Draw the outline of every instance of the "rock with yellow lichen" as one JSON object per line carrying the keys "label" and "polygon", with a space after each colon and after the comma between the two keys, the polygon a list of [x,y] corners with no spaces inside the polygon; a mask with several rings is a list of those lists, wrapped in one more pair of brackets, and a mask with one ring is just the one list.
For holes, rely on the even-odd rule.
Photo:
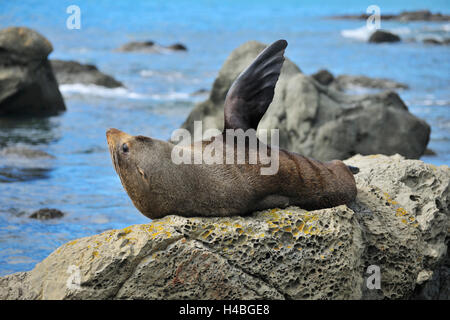
{"label": "rock with yellow lichen", "polygon": [[[417,160],[404,160],[401,156],[371,156],[355,156],[345,162],[360,167],[360,172],[356,177],[358,188],[358,199],[349,206],[344,205],[328,209],[309,211],[294,207],[256,212],[246,217],[210,218],[186,218],[173,215],[142,225],[136,225],[120,230],[113,230],[89,237],[75,240],[60,247],[31,271],[18,273],[0,278],[0,299],[298,299],[349,299],[448,298],[448,287],[441,290],[445,279],[449,220],[450,193],[449,189],[450,173],[448,166],[435,167]],[[379,290],[367,271],[370,266],[379,266],[381,280]]]}

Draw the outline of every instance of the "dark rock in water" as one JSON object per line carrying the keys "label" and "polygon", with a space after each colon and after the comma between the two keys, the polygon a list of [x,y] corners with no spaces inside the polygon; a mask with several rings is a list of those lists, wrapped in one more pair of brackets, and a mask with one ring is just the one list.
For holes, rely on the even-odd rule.
{"label": "dark rock in water", "polygon": [[149,50],[154,51],[155,49],[155,43],[152,41],[148,41],[138,42],[134,41],[125,44],[117,49],[119,51],[125,52],[132,51],[147,51]]}
{"label": "dark rock in water", "polygon": [[30,181],[49,178],[49,174],[52,169],[49,161],[55,157],[42,150],[18,145],[20,146],[10,146],[0,149],[0,183],[6,183]]}
{"label": "dark rock in water", "polygon": [[[429,141],[430,127],[425,121],[412,114],[397,93],[389,91],[374,94],[350,95],[320,84],[312,78],[301,73],[300,69],[286,57],[276,88],[273,100],[257,129],[279,129],[279,147],[320,160],[344,159],[359,153],[364,155],[377,154],[385,154],[390,155],[398,153],[408,158],[419,158],[424,152]],[[203,132],[212,128],[223,129],[224,117],[223,104],[226,95],[233,81],[266,46],[260,42],[251,41],[242,45],[231,53],[220,70],[208,98],[194,107],[182,127],[194,133],[194,121],[201,119]]]}
{"label": "dark rock in water", "polygon": [[61,211],[57,209],[53,209],[45,208],[43,209],[41,209],[35,212],[30,215],[30,218],[35,219],[43,220],[47,220],[51,219],[60,218],[64,216],[64,213]]}
{"label": "dark rock in water", "polygon": [[423,38],[423,43],[427,44],[438,45],[449,45],[450,43],[450,38],[444,39],[445,40],[440,40],[433,38],[425,38],[424,40]]}
{"label": "dark rock in water", "polygon": [[166,48],[169,49],[177,51],[187,51],[187,49],[185,45],[178,43],[171,45]]}
{"label": "dark rock in water", "polygon": [[5,183],[20,182],[31,181],[41,179],[48,179],[51,169],[47,168],[31,168],[27,167],[7,166],[0,166],[0,183]]}
{"label": "dark rock in water", "polygon": [[424,153],[424,155],[429,156],[436,156],[437,154],[435,151],[429,148],[427,148]]}
{"label": "dark rock in water", "polygon": [[81,64],[75,61],[50,60],[53,70],[56,76],[57,80],[59,84],[72,84],[76,83],[87,84],[93,84],[106,87],[111,88],[123,87],[123,84],[112,77],[99,71],[96,66],[89,64]]}
{"label": "dark rock in water", "polygon": [[31,149],[26,147],[16,146],[12,146],[14,147],[6,147],[0,150],[0,155],[5,157],[6,156],[14,156],[23,157],[28,159],[43,158],[53,158],[55,157],[51,155],[44,151],[35,149]]}
{"label": "dark rock in water", "polygon": [[371,35],[368,41],[371,43],[393,42],[396,42],[400,41],[400,37],[392,33],[385,31],[381,30],[377,30]]}
{"label": "dark rock in water", "polygon": [[58,88],[58,85],[47,57],[53,49],[51,43],[45,38],[34,30],[22,27],[12,27],[0,30],[0,116],[45,116],[54,115],[66,109],[64,101]]}
{"label": "dark rock in water", "polygon": [[116,50],[122,52],[132,52],[134,51],[139,52],[156,53],[161,52],[161,50],[167,49],[175,51],[187,51],[187,47],[184,45],[180,43],[176,43],[172,45],[164,47],[159,45],[152,41],[143,41],[141,42],[135,41],[124,44]]}
{"label": "dark rock in water", "polygon": [[[404,11],[399,14],[385,14],[381,15],[381,19],[385,21],[387,20],[410,21],[450,21],[450,15],[446,15],[439,13],[432,13],[428,10],[419,10],[417,11]],[[350,19],[367,20],[370,15],[368,14],[361,14],[359,15],[343,15],[331,17],[331,18],[336,19]]]}
{"label": "dark rock in water", "polygon": [[320,70],[311,76],[313,78],[323,85],[329,85],[332,81],[333,83],[334,77],[332,73],[331,73],[327,70],[321,69],[323,70]]}
{"label": "dark rock in water", "polygon": [[442,43],[436,39],[432,38],[425,38],[427,39],[423,39],[423,43],[430,44],[436,44],[440,45]]}

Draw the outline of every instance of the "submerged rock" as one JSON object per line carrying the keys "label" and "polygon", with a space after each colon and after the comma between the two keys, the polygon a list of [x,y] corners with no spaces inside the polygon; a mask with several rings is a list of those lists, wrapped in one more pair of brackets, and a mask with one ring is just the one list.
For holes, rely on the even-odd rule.
{"label": "submerged rock", "polygon": [[145,41],[139,42],[133,41],[123,45],[116,50],[124,52],[133,51],[140,51],[155,50],[155,43],[152,41]]}
{"label": "submerged rock", "polygon": [[180,43],[175,43],[175,44],[168,46],[165,48],[177,51],[187,51],[187,47],[184,45]]}
{"label": "submerged rock", "polygon": [[64,213],[61,211],[57,209],[54,209],[44,208],[37,211],[36,211],[30,215],[30,218],[34,219],[43,220],[47,220],[51,219],[60,218],[64,216]]}
{"label": "submerged rock", "polygon": [[371,34],[371,36],[369,38],[368,42],[373,43],[392,42],[398,42],[401,40],[400,37],[394,34],[387,31],[382,30],[378,30]]}
{"label": "submerged rock", "polygon": [[49,178],[49,174],[52,169],[51,159],[55,158],[54,156],[45,151],[24,145],[18,145],[8,146],[0,149],[0,182],[6,183],[24,181],[30,181],[38,179],[45,179]]}
{"label": "submerged rock", "polygon": [[116,50],[122,52],[134,52],[132,51],[141,52],[156,53],[161,51],[162,49],[166,49],[176,51],[187,51],[187,47],[180,43],[176,43],[165,47],[159,45],[152,41],[133,41],[123,45]]}
{"label": "submerged rock", "polygon": [[441,40],[442,39],[430,38],[425,38],[424,40],[423,38],[423,43],[427,44],[438,45],[449,45],[450,43],[450,38],[446,38]]}
{"label": "submerged rock", "polygon": [[51,43],[41,35],[35,31],[24,27],[12,27],[0,30],[0,116],[45,116],[54,115],[66,109],[65,105],[49,62],[47,58],[53,49]]}
{"label": "submerged rock", "polygon": [[29,166],[5,165],[0,165],[0,182],[3,183],[20,182],[31,181],[41,179],[47,179],[50,177],[50,173],[52,169],[45,166],[44,167],[40,166],[35,167]]}
{"label": "submerged rock", "polygon": [[[375,154],[380,153],[390,155],[398,153],[408,158],[419,158],[424,152],[429,141],[430,127],[424,120],[418,118],[409,112],[407,107],[397,93],[388,91],[374,94],[356,95],[348,95],[327,86],[322,85],[310,77],[303,74],[296,65],[286,57],[276,89],[273,101],[259,125],[258,129],[279,129],[279,141],[280,147],[320,160],[345,159],[357,154]],[[202,131],[212,128],[223,129],[223,106],[226,94],[233,81],[266,46],[258,42],[250,41],[235,49],[228,57],[215,80],[208,99],[196,105],[182,126],[194,134],[194,121],[202,121]]]}
{"label": "submerged rock", "polygon": [[45,158],[50,159],[54,158],[54,156],[42,150],[29,148],[30,147],[18,146],[9,146],[11,147],[6,147],[2,149],[0,149],[0,155],[4,157],[22,157],[28,159]]}
{"label": "submerged rock", "polygon": [[99,71],[96,66],[89,64],[82,64],[75,61],[50,60],[53,70],[56,76],[57,80],[59,84],[73,84],[77,83],[84,84],[93,84],[110,88],[124,87],[124,85],[119,81],[110,76]]}
{"label": "submerged rock", "polygon": [[[246,217],[206,218],[185,218],[174,215],[143,224],[71,241],[57,249],[31,271],[18,273],[0,278],[0,299],[407,299],[417,297],[438,297],[449,299],[444,290],[433,290],[445,284],[445,271],[441,271],[447,255],[450,197],[450,171],[448,166],[436,167],[417,160],[406,160],[398,155],[389,157],[380,155],[362,157],[358,155],[345,162],[360,168],[360,173],[355,176],[358,188],[358,196],[354,204],[309,212],[297,207],[256,212]],[[380,269],[381,285],[379,289],[367,285],[371,273],[366,273],[370,265]]]}

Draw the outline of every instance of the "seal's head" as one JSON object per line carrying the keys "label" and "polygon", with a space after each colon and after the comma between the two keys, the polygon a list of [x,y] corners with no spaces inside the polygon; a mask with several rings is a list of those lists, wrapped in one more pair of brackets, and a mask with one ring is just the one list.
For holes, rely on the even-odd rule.
{"label": "seal's head", "polygon": [[136,207],[146,216],[150,215],[151,200],[149,197],[153,188],[151,182],[152,177],[160,171],[161,157],[165,148],[163,141],[158,140],[143,136],[132,136],[117,129],[111,128],[106,133],[108,145],[114,167],[125,189]]}

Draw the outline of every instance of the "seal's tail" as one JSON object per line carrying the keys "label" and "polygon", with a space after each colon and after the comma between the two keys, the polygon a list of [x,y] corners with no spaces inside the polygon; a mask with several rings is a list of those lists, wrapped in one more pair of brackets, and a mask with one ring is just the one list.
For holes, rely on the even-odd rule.
{"label": "seal's tail", "polygon": [[358,171],[360,171],[358,167],[351,166],[347,166],[353,174],[356,174],[360,172]]}

